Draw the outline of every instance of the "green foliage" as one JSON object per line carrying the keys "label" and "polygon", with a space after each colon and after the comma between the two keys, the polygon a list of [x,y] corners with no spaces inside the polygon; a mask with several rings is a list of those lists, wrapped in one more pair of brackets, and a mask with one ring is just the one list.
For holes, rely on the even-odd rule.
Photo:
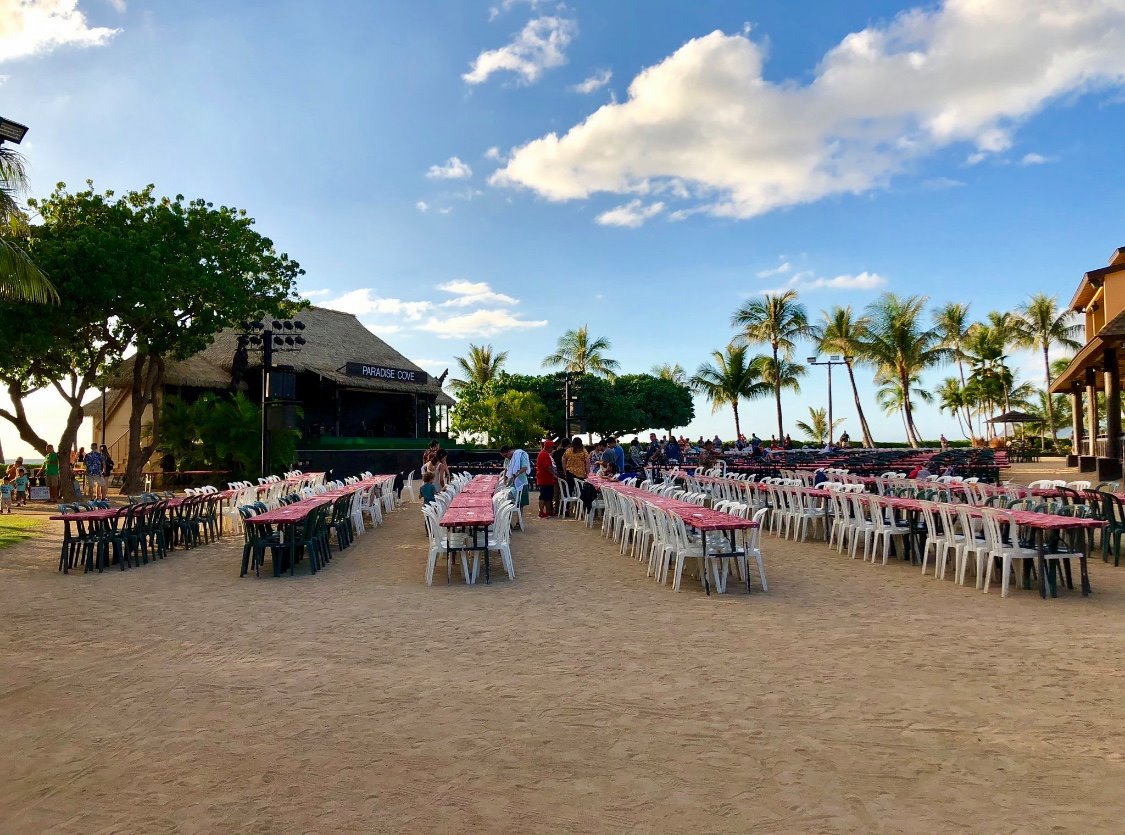
{"label": "green foliage", "polygon": [[[803,432],[809,440],[822,445],[829,439],[829,427],[826,408],[808,407],[810,421],[796,421],[797,428]],[[844,423],[844,418],[833,420],[831,428],[833,432],[839,426]]]}
{"label": "green foliage", "polygon": [[[586,430],[599,435],[624,434],[648,428],[671,428],[689,423],[695,414],[689,389],[675,382],[646,374],[620,376],[611,380],[589,374],[575,379],[572,384],[581,404]],[[501,372],[486,385],[469,384],[461,388],[451,419],[451,428],[456,435],[487,436],[495,442],[498,436],[495,406],[490,400],[507,392],[531,393],[544,409],[540,429],[563,435],[565,427],[564,399],[566,375],[515,375]]]}
{"label": "green foliage", "polygon": [[569,330],[559,338],[556,351],[543,359],[543,366],[550,368],[561,367],[563,371],[584,375],[591,374],[612,378],[619,367],[619,363],[606,355],[612,346],[607,338],[591,338],[586,324],[576,330]]}
{"label": "green foliage", "polygon": [[483,402],[490,430],[490,436],[496,444],[503,445],[523,446],[543,436],[546,429],[547,408],[534,393],[509,390],[489,397]]}
{"label": "green foliage", "polygon": [[[173,454],[178,470],[211,469],[229,471],[237,476],[252,476],[258,472],[260,463],[261,409],[240,392],[231,397],[217,395],[209,392],[190,403],[179,398],[169,397],[162,403],[161,420],[163,431],[159,446],[162,452]],[[273,431],[271,438],[271,470],[278,471],[290,468],[295,460],[299,432],[295,430]]]}

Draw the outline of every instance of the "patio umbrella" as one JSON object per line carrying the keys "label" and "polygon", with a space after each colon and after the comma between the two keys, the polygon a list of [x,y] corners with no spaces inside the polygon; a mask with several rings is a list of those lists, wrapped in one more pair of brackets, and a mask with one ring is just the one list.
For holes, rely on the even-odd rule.
{"label": "patio umbrella", "polygon": [[1035,416],[1021,411],[1012,410],[991,418],[986,422],[990,424],[1018,424],[1039,422],[1041,418]]}

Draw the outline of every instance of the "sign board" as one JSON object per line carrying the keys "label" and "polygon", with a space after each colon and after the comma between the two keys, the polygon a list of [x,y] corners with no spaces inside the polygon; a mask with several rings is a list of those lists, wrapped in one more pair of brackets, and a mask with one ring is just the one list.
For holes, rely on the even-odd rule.
{"label": "sign board", "polygon": [[31,486],[29,489],[29,500],[34,501],[50,501],[50,495],[49,488],[45,486]]}
{"label": "sign board", "polygon": [[429,376],[426,372],[357,362],[348,362],[345,366],[345,371],[347,375],[373,380],[423,385],[428,382]]}

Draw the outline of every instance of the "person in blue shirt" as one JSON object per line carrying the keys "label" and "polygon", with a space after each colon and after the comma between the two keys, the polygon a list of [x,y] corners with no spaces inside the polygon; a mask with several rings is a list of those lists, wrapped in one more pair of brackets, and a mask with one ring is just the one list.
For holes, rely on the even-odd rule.
{"label": "person in blue shirt", "polygon": [[625,472],[625,459],[624,450],[620,445],[616,437],[610,437],[606,439],[607,446],[606,451],[603,456],[603,460],[613,463],[618,474]]}
{"label": "person in blue shirt", "polygon": [[422,475],[423,484],[420,489],[419,493],[424,505],[435,502],[437,492],[436,487],[433,483],[434,473],[429,470]]}
{"label": "person in blue shirt", "polygon": [[29,481],[26,470],[21,467],[18,472],[13,484],[15,491],[15,503],[18,507],[26,505]]}
{"label": "person in blue shirt", "polygon": [[681,460],[681,449],[678,443],[674,437],[670,437],[665,447],[665,455],[670,465],[675,466],[679,465]]}

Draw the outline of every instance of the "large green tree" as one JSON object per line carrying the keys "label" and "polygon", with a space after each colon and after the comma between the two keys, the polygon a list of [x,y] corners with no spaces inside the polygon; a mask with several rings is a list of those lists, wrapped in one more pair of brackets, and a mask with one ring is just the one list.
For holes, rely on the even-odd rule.
{"label": "large green tree", "polygon": [[914,447],[920,446],[920,441],[913,416],[914,402],[909,394],[922,373],[945,359],[948,354],[942,343],[942,334],[936,327],[928,325],[924,320],[925,296],[900,297],[892,293],[885,293],[867,307],[865,312],[868,323],[864,340],[864,353],[877,368],[877,382],[884,384],[885,395],[878,400],[885,408],[888,397],[898,403],[894,408],[902,408],[908,442]]}
{"label": "large green tree", "polygon": [[713,362],[701,364],[690,380],[690,388],[702,394],[711,402],[713,414],[728,406],[732,409],[735,426],[735,439],[741,437],[739,406],[740,401],[757,399],[770,394],[770,386],[763,380],[761,370],[749,359],[747,346],[731,345],[724,351],[715,351],[711,354]]}
{"label": "large green tree", "polygon": [[[286,315],[297,303],[295,282],[302,269],[253,228],[254,221],[241,210],[183,198],[156,198],[152,186],[122,195],[95,192],[91,183],[85,190],[72,193],[61,183],[49,198],[29,202],[43,221],[27,231],[27,250],[61,290],[59,307],[4,306],[0,318],[5,333],[22,333],[16,350],[0,359],[0,374],[16,404],[13,415],[2,414],[17,426],[22,437],[41,451],[46,444],[31,428],[23,411],[23,398],[35,388],[50,384],[68,401],[70,412],[60,449],[71,447],[81,420],[81,399],[130,348],[134,352],[127,386],[132,396],[125,489],[138,490],[142,471],[160,440],[159,395],[166,361],[185,358],[207,346],[219,330],[261,315]],[[152,431],[145,439],[142,420],[152,406]]]}
{"label": "large green tree", "polygon": [[818,352],[822,353],[843,355],[865,447],[874,448],[874,440],[863,410],[854,374],[854,366],[866,362],[864,352],[864,340],[868,323],[865,317],[856,315],[850,306],[834,306],[830,311],[822,311],[822,320],[815,328],[815,339]]}
{"label": "large green tree", "polygon": [[[947,351],[947,358],[956,362],[962,390],[967,386],[965,367],[968,358],[965,349],[969,331],[972,325],[969,304],[952,302],[939,307],[933,312],[934,324],[941,336],[941,344]],[[972,436],[972,420],[971,405],[965,398],[961,398],[961,413],[957,416],[960,424],[962,414]]]}
{"label": "large green tree", "polygon": [[[734,343],[742,345],[768,345],[774,369],[780,371],[788,368],[781,363],[791,361],[797,340],[814,338],[815,332],[809,322],[806,309],[799,301],[796,290],[788,290],[779,294],[765,294],[762,298],[748,301],[733,314],[730,324],[738,330]],[[785,436],[781,399],[783,374],[775,375],[774,390],[779,439]]]}
{"label": "large green tree", "polygon": [[[1051,347],[1056,345],[1074,351],[1082,347],[1078,339],[1084,329],[1075,322],[1070,310],[1060,310],[1055,297],[1037,292],[1017,308],[1017,312],[1023,323],[1019,340],[1021,345],[1042,351],[1047,391],[1049,391],[1052,381]],[[1053,439],[1057,439],[1057,427],[1054,397],[1044,396],[1043,401],[1047,414],[1047,429]]]}
{"label": "large green tree", "polygon": [[607,353],[613,346],[605,337],[591,338],[587,324],[575,330],[568,331],[559,338],[556,351],[544,358],[543,365],[547,368],[560,368],[564,371],[581,375],[591,374],[612,378],[620,367],[618,362],[608,357]]}

